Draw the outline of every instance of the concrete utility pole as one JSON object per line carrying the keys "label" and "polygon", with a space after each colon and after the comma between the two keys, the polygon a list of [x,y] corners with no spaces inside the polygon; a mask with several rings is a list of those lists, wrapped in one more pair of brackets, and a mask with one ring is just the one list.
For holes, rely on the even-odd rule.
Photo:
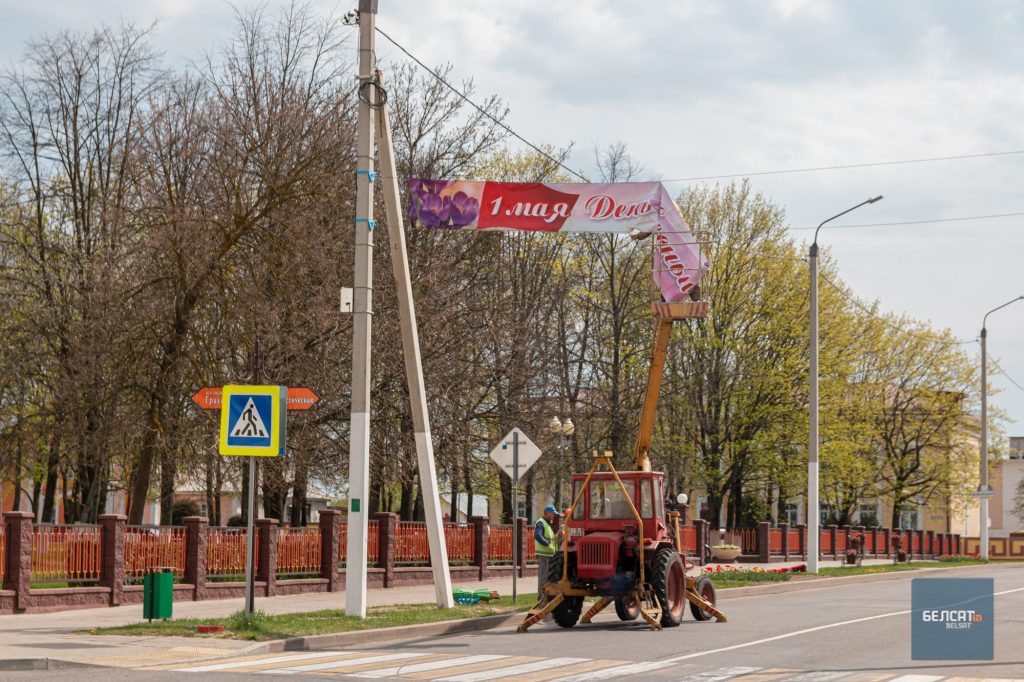
{"label": "concrete utility pole", "polygon": [[375,19],[378,0],[359,0],[358,19],[360,32],[359,45],[359,99],[357,125],[357,155],[355,237],[352,375],[350,430],[349,508],[347,530],[346,593],[346,615],[366,618],[367,532],[368,511],[366,506],[369,490],[369,458],[373,245],[373,156],[374,124],[370,104],[376,104],[377,89],[366,85],[375,80]]}
{"label": "concrete utility pole", "polygon": [[810,343],[809,422],[808,477],[807,513],[807,573],[817,574],[818,570],[819,548],[820,540],[819,482],[818,433],[819,411],[818,386],[819,367],[818,358],[818,246],[817,242],[818,232],[825,224],[862,206],[882,200],[883,196],[878,196],[860,203],[823,221],[815,230],[813,242],[809,249],[810,281]]}
{"label": "concrete utility pole", "polygon": [[[440,493],[436,472],[418,337],[418,332],[405,237],[403,214],[400,208],[398,182],[387,105],[380,105],[378,109],[378,147],[380,158],[382,187],[390,242],[391,259],[399,307],[400,324],[407,381],[409,390],[420,481],[422,492],[436,601],[437,607],[452,608],[454,604],[440,501]],[[457,517],[457,508],[453,509],[453,517]],[[458,501],[453,498],[452,505],[456,507]],[[467,508],[467,518],[473,511]]]}
{"label": "concrete utility pole", "polygon": [[992,494],[988,481],[988,439],[987,416],[987,317],[991,314],[1016,302],[1024,299],[1024,294],[989,311],[983,318],[983,323],[980,334],[981,354],[981,437],[980,480],[978,490],[980,505],[979,519],[980,523],[980,559],[989,560],[989,499]]}

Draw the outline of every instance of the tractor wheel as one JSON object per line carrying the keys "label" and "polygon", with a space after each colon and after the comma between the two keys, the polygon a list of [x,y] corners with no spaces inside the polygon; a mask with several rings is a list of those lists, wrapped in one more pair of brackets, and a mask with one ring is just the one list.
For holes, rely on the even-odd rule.
{"label": "tractor wheel", "polygon": [[615,610],[620,620],[625,621],[631,621],[636,619],[640,613],[639,605],[634,595],[628,595],[615,598]]}
{"label": "tractor wheel", "polygon": [[662,607],[661,623],[663,627],[672,627],[677,626],[681,623],[686,602],[685,591],[685,572],[683,563],[678,553],[670,547],[663,547],[657,551],[651,566],[651,585]]}
{"label": "tractor wheel", "polygon": [[[562,601],[551,613],[556,624],[565,628],[571,628],[577,623],[581,615],[583,603],[583,597],[564,597]],[[557,583],[562,580],[563,562],[563,556],[562,552],[557,552],[549,561],[548,581]],[[568,577],[571,582],[573,578],[573,565],[570,564]]]}
{"label": "tractor wheel", "polygon": [[[706,576],[700,576],[696,581],[695,590],[704,600],[716,606],[716,592],[711,579]],[[709,613],[701,609],[695,604],[691,602],[689,606],[692,614],[695,619],[699,621],[705,621],[710,620],[713,616]]]}

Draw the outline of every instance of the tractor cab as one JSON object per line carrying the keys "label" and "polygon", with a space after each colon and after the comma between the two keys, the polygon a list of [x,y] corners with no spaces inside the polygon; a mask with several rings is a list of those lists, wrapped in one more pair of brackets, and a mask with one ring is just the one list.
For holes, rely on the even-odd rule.
{"label": "tractor cab", "polygon": [[[666,542],[670,532],[664,507],[664,474],[660,472],[637,471],[619,473],[618,480],[609,472],[596,472],[588,478],[586,474],[574,474],[572,500],[577,501],[567,522],[569,531],[566,535],[571,546],[575,545],[580,537],[597,532],[606,533],[623,532],[628,525],[634,534],[643,538],[645,549],[652,550],[660,543]],[[638,524],[635,512],[640,516],[639,529],[642,533],[637,534]]]}

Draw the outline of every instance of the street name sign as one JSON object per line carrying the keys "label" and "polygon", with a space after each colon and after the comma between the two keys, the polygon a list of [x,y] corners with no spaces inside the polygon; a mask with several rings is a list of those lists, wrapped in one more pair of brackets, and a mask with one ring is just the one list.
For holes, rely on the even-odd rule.
{"label": "street name sign", "polygon": [[219,451],[221,455],[274,457],[283,455],[286,442],[286,405],[287,387],[279,386],[228,385],[223,387],[221,411]]}
{"label": "street name sign", "polygon": [[[490,453],[491,458],[513,481],[517,482],[542,454],[540,449],[516,426],[500,441]],[[513,471],[517,462],[519,471]]]}
{"label": "street name sign", "polygon": [[994,497],[994,490],[990,487],[985,490],[977,490],[972,492],[972,498],[989,498]]}
{"label": "street name sign", "polygon": [[[287,409],[291,411],[303,411],[312,408],[320,399],[319,395],[310,388],[302,387],[288,387],[287,392]],[[192,396],[192,400],[203,410],[220,410],[222,405],[222,395],[223,389],[219,387],[203,387]]]}

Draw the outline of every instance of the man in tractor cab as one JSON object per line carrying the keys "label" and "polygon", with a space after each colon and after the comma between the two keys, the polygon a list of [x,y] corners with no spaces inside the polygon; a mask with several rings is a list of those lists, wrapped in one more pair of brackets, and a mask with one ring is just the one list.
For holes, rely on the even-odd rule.
{"label": "man in tractor cab", "polygon": [[541,518],[536,521],[534,531],[535,550],[538,561],[538,595],[542,594],[544,586],[548,581],[549,562],[558,549],[557,536],[560,532],[556,533],[551,524],[558,515],[557,509],[552,505],[546,505]]}

